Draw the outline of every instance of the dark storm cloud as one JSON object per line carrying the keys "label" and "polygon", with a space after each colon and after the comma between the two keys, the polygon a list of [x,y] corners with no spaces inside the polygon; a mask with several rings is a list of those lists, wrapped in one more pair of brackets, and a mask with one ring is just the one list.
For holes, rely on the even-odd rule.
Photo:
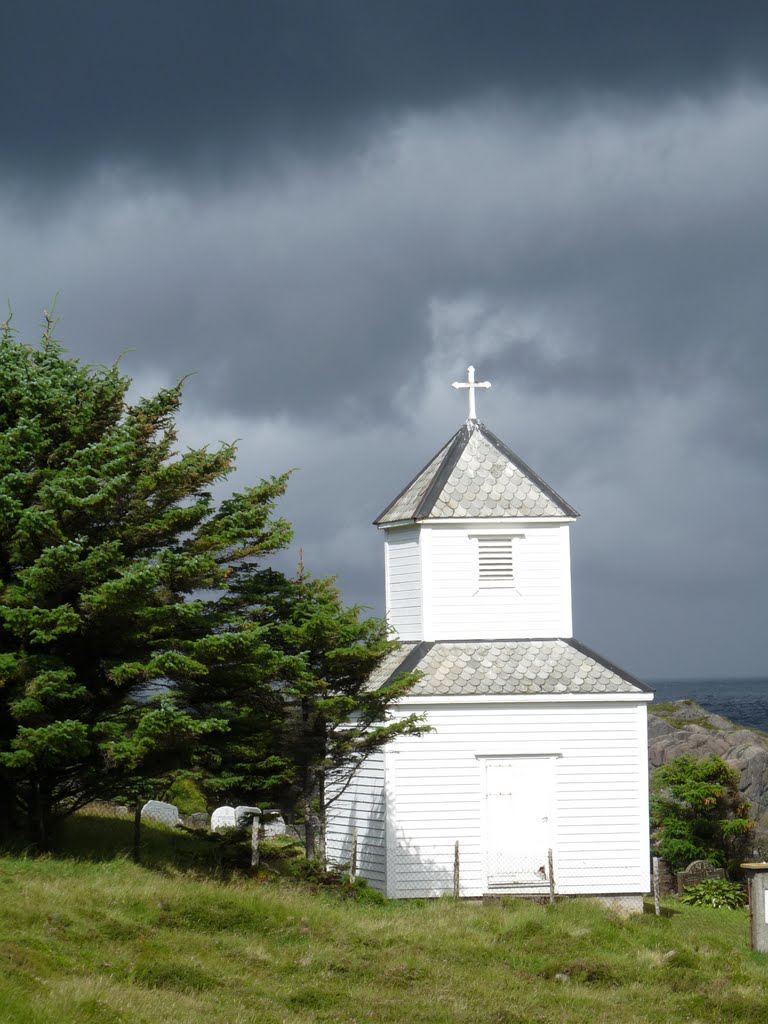
{"label": "dark storm cloud", "polygon": [[185,445],[241,437],[237,486],[298,466],[283,506],[313,572],[339,572],[345,597],[381,608],[381,559],[370,521],[459,425],[467,407],[450,386],[471,361],[495,386],[481,397],[480,416],[584,515],[572,532],[576,634],[640,675],[764,672],[762,635],[768,565],[762,519],[768,501],[764,268],[768,263],[768,8],[761,5],[576,3],[262,3],[27,4],[4,16],[4,59],[0,69],[4,135],[0,181],[0,298],[11,297],[21,334],[30,339],[38,310],[60,290],[61,338],[82,359],[104,362],[131,348],[122,365],[144,394],[196,370],[187,385],[181,436]]}
{"label": "dark storm cloud", "polygon": [[364,136],[379,120],[412,110],[444,107],[480,95],[497,93],[571,103],[591,93],[651,97],[710,90],[741,76],[762,78],[768,71],[768,7],[763,3],[643,2],[550,0],[544,4],[457,0],[326,0],[230,0],[222,5],[205,0],[170,0],[124,4],[69,0],[65,3],[21,3],[3,11],[3,59],[0,70],[3,121],[2,172],[28,183],[60,184],[103,164],[116,163],[184,178],[237,175],[242,154],[256,152],[265,167],[287,149],[323,149]]}
{"label": "dark storm cloud", "polygon": [[[173,375],[198,370],[209,406],[354,424],[362,417],[388,423],[396,413],[393,400],[404,378],[423,379],[431,351],[445,344],[446,322],[430,321],[432,312],[472,300],[454,341],[457,352],[475,351],[478,338],[497,331],[500,342],[485,353],[486,372],[503,384],[510,373],[535,393],[577,391],[597,401],[608,392],[632,396],[645,389],[683,389],[713,373],[758,397],[768,360],[763,334],[766,312],[762,269],[768,260],[768,206],[761,201],[768,173],[768,109],[764,91],[735,92],[715,102],[669,103],[630,115],[600,108],[545,124],[504,104],[468,103],[462,112],[406,117],[361,155],[328,165],[308,162],[274,183],[257,177],[225,191],[183,192],[139,180],[87,187],[35,233],[21,223],[4,283],[17,308],[31,312],[60,288],[67,332],[88,358],[103,358],[107,336],[116,348],[136,347],[140,361]],[[749,425],[728,421],[736,444]]]}

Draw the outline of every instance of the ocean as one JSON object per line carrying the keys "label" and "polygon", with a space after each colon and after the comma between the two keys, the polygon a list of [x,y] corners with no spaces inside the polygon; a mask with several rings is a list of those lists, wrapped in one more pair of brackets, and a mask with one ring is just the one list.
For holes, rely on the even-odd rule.
{"label": "ocean", "polygon": [[768,732],[768,678],[742,680],[730,679],[721,679],[682,681],[646,681],[654,691],[654,700],[658,702],[691,699],[709,711],[722,715],[743,726]]}

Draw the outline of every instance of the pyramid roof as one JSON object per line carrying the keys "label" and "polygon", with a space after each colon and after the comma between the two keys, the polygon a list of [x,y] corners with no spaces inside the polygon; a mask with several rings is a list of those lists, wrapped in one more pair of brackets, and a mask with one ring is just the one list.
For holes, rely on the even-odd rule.
{"label": "pyramid roof", "polygon": [[368,679],[368,689],[382,689],[403,673],[417,670],[423,674],[408,693],[408,697],[563,695],[607,695],[651,692],[649,687],[584,645],[571,638],[549,639],[436,641],[405,642],[384,660]]}
{"label": "pyramid roof", "polygon": [[411,520],[435,519],[516,518],[574,518],[579,514],[483,424],[475,420],[468,420],[382,513],[374,522],[383,525]]}

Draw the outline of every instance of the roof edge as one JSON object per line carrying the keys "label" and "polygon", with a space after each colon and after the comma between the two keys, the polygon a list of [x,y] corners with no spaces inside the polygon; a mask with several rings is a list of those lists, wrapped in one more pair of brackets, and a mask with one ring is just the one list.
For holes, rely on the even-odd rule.
{"label": "roof edge", "polygon": [[435,475],[416,508],[413,516],[414,520],[428,518],[445,486],[451,474],[455,468],[471,436],[471,429],[468,422],[463,424],[453,437],[445,456]]}
{"label": "roof edge", "polygon": [[413,671],[422,659],[429,651],[434,646],[434,642],[426,641],[420,641],[407,653],[405,657],[397,666],[382,684],[378,688],[380,691],[386,688],[396,679],[401,675]]}
{"label": "roof edge", "polygon": [[654,690],[652,688],[621,668],[586,645],[572,638],[568,638],[564,641],[578,651],[586,656],[591,658],[642,692],[654,694]]}
{"label": "roof edge", "polygon": [[477,428],[482,435],[503,455],[557,505],[567,517],[579,518],[579,513],[514,452],[503,442],[484,424],[478,421]]}
{"label": "roof edge", "polygon": [[[381,524],[388,513],[407,492],[419,478],[440,455],[444,452],[443,462],[456,439],[464,428],[464,424],[462,426],[422,467],[396,496],[388,504],[384,509],[373,521],[373,525],[377,526]],[[410,517],[406,520],[397,520],[406,522],[411,521],[416,517]],[[435,473],[440,472],[441,463]]]}

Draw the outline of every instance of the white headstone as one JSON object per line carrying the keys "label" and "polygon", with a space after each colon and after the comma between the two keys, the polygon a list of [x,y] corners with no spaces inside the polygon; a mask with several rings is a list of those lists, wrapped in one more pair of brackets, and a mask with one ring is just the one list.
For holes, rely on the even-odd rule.
{"label": "white headstone", "polygon": [[264,811],[263,834],[264,838],[272,838],[287,834],[287,827],[283,816],[277,811]]}
{"label": "white headstone", "polygon": [[149,800],[143,807],[141,813],[142,818],[161,823],[170,827],[177,827],[181,822],[179,811],[175,805],[161,801],[155,800]]}
{"label": "white headstone", "polygon": [[235,815],[237,827],[244,827],[252,822],[254,818],[258,818],[261,814],[261,808],[241,805],[235,808]]}
{"label": "white headstone", "polygon": [[223,829],[236,827],[236,813],[234,808],[230,806],[222,806],[214,810],[211,816],[211,831],[218,831]]}

